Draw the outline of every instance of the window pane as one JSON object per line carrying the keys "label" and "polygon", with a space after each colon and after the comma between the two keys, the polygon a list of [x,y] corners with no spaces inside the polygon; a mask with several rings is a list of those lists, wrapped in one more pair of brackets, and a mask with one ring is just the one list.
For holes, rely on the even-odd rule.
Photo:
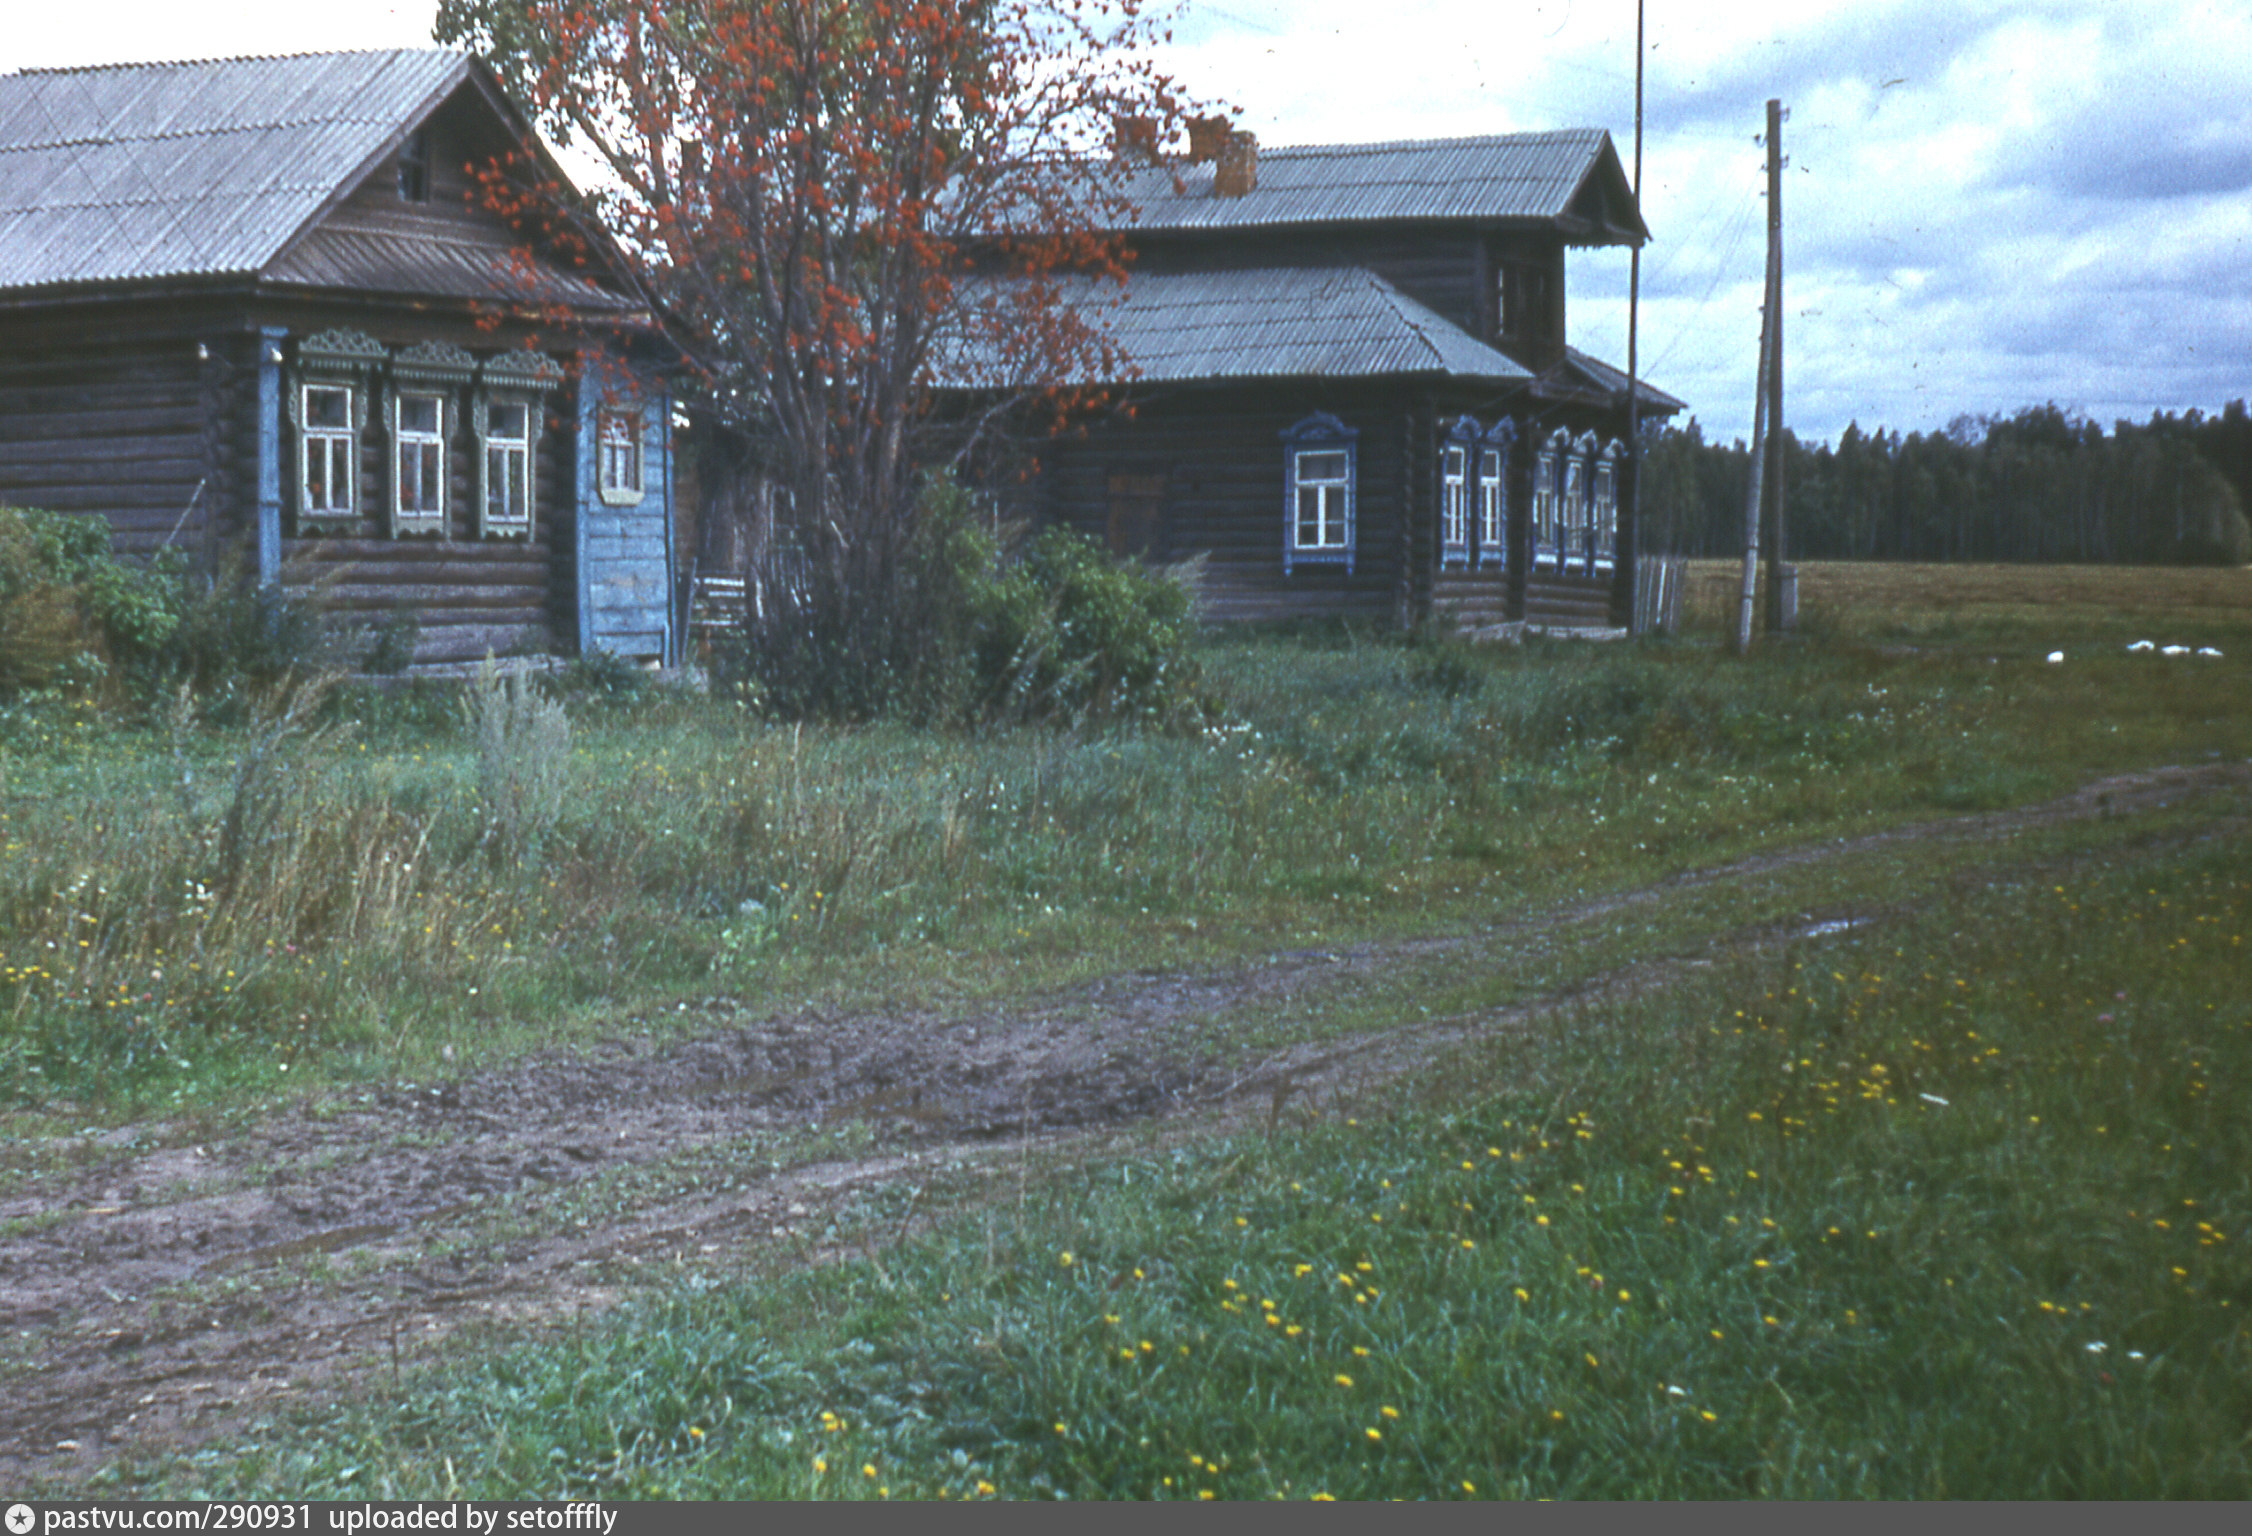
{"label": "window pane", "polygon": [[527,437],[527,407],[520,403],[498,403],[490,407],[488,419],[488,436],[521,440]]}
{"label": "window pane", "polygon": [[1458,480],[1462,478],[1465,472],[1465,452],[1459,447],[1448,449],[1445,456],[1445,474],[1450,478]]}
{"label": "window pane", "polygon": [[339,388],[308,388],[305,392],[304,412],[306,425],[311,428],[349,428],[350,390]]}
{"label": "window pane", "polygon": [[439,431],[440,401],[434,397],[422,396],[404,396],[399,403],[400,428],[403,432],[436,435]]}
{"label": "window pane", "polygon": [[1497,451],[1489,450],[1482,453],[1480,461],[1480,475],[1484,480],[1497,480],[1500,475],[1500,456]]}
{"label": "window pane", "polygon": [[1298,455],[1298,474],[1301,481],[1342,481],[1346,475],[1347,455],[1341,452],[1309,452]]}

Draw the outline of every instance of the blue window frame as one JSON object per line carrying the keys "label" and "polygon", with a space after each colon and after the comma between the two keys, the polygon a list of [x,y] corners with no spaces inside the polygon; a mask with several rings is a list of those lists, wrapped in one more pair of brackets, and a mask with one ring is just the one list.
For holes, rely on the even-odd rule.
{"label": "blue window frame", "polygon": [[1284,568],[1286,573],[1303,564],[1343,565],[1350,574],[1354,564],[1357,503],[1357,429],[1346,427],[1335,416],[1317,412],[1283,432],[1285,467],[1284,532]]}
{"label": "blue window frame", "polygon": [[1615,569],[1618,505],[1619,462],[1623,454],[1623,444],[1614,440],[1605,444],[1595,458],[1593,471],[1592,560],[1595,572],[1601,574]]}

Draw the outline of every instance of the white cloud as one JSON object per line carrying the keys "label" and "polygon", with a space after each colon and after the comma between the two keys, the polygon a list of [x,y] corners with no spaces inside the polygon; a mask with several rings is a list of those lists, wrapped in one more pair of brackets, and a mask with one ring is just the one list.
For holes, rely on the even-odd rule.
{"label": "white cloud", "polygon": [[[1776,95],[1791,106],[1785,195],[1789,419],[1802,434],[1831,436],[1850,419],[1911,430],[2054,398],[2102,418],[2222,402],[2252,389],[2252,13],[2237,0],[1667,0],[1651,6],[1644,207],[1657,238],[1644,254],[1643,360],[1653,379],[1690,401],[1714,436],[1749,431],[1763,238],[1761,104]],[[1588,123],[1605,126],[1632,153],[1632,0],[1189,0],[1164,59],[1191,91],[1232,104],[1268,144],[1459,135]],[[93,0],[75,7],[21,8],[0,43],[0,68],[428,43],[432,0],[322,7],[265,0],[220,9],[141,0]],[[1574,254],[1571,323],[1575,342],[1623,363],[1627,257],[1618,251]]]}

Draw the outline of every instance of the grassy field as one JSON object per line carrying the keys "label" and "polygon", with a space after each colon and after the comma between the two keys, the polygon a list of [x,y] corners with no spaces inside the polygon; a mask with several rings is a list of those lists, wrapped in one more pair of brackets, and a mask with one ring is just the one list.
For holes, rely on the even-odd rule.
{"label": "grassy field", "polygon": [[1997,886],[1890,933],[1818,940],[1682,988],[1474,1047],[1388,1100],[1258,1136],[1123,1157],[1048,1177],[1036,1194],[871,1260],[714,1291],[659,1292],[606,1322],[500,1351],[389,1397],[274,1426],[187,1465],[119,1468],[124,1485],[200,1496],[1361,1498],[1552,1497],[2245,1497],[2252,1492],[2252,1133],[2238,1108],[2252,1083],[2252,893],[2241,836],[2111,861],[2064,882]]}
{"label": "grassy field", "polygon": [[[1308,946],[1448,937],[1464,942],[1351,987],[1181,1026],[1216,1060],[1549,994],[1739,926],[1847,911],[1854,924],[1564,1008],[1435,1061],[1393,1090],[1203,1143],[1147,1136],[961,1194],[969,1212],[868,1257],[731,1284],[642,1282],[609,1318],[499,1333],[438,1368],[250,1426],[189,1456],[115,1460],[95,1486],[224,1496],[1689,1497],[2251,1496],[2252,1135],[2229,1110],[2252,1084],[2251,888],[2241,790],[1988,844],[1913,839],[1731,885],[1668,885],[1675,877],[1939,818],[2037,804],[2105,774],[2252,758],[2252,575],[2222,572],[1806,567],[1807,631],[1738,662],[1713,643],[1726,572],[1697,570],[1687,634],[1645,644],[1411,648],[1344,635],[1210,641],[1203,659],[1226,713],[1195,737],[791,730],[684,697],[575,701],[552,821],[502,817],[494,777],[447,702],[363,697],[239,727],[123,725],[61,702],[0,712],[0,1138],[27,1144],[56,1128],[218,1115],[595,1039],[717,996],[742,1010],[1012,1007],[1095,978],[1222,967]],[[2128,654],[2137,638],[2218,647],[2220,659]],[[869,1208],[870,1230],[904,1233],[903,1194]],[[1592,914],[1516,940],[1514,923],[1584,907]],[[1606,898],[1661,893],[1619,916]]]}
{"label": "grassy field", "polygon": [[[1830,637],[1966,642],[1984,636],[2039,648],[2075,650],[2148,638],[2158,643],[2226,644],[2226,638],[2252,636],[2252,568],[2152,567],[1799,562],[1801,610],[1813,633]],[[1740,601],[1741,563],[1702,559],[1690,563],[1684,595],[1683,630],[1707,636],[1732,635]]]}

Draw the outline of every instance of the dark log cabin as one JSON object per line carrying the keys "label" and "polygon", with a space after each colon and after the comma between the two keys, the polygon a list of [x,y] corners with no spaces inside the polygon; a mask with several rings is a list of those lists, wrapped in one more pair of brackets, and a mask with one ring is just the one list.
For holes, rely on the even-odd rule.
{"label": "dark log cabin", "polygon": [[[1119,553],[1170,561],[1205,554],[1207,611],[1216,619],[1346,616],[1405,627],[1435,618],[1474,627],[1517,619],[1570,628],[1622,624],[1633,609],[1632,517],[1622,515],[1628,380],[1566,343],[1566,250],[1641,243],[1648,235],[1608,134],[1590,129],[1442,141],[1259,150],[1254,139],[1207,119],[1195,125],[1186,165],[1153,163],[1131,176],[1130,275],[1125,294],[1091,285],[1086,294],[1134,370],[1120,385],[1133,410],[1040,444],[1031,504],[1039,517],[1082,529]],[[1683,409],[1682,402],[1643,383],[1639,411],[1645,421]]]}
{"label": "dark log cabin", "polygon": [[361,622],[407,612],[420,624],[417,663],[555,650],[676,661],[668,350],[614,248],[537,244],[479,195],[476,172],[514,155],[562,178],[487,66],[458,52],[408,50],[18,73],[0,78],[0,502],[107,518],[121,551],[179,548],[215,577],[239,571],[307,590]]}

